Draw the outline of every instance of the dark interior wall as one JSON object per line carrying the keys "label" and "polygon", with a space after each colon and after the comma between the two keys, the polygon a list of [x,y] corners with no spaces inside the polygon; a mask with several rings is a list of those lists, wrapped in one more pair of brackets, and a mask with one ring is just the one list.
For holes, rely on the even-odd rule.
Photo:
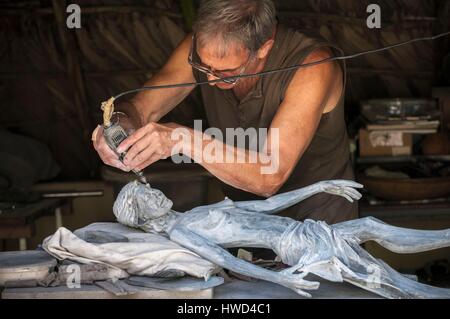
{"label": "dark interior wall", "polygon": [[[47,144],[62,167],[60,179],[77,179],[98,176],[99,160],[92,148],[89,134],[101,120],[100,102],[122,91],[139,87],[163,65],[172,51],[185,36],[184,23],[176,1],[78,1],[82,9],[82,29],[72,30],[59,26],[53,10],[53,1],[12,1],[2,6],[0,39],[2,47],[0,59],[1,125],[15,132],[33,137]],[[172,113],[170,119],[187,123],[194,117],[200,116],[190,98]],[[67,17],[63,4],[63,18]]]}
{"label": "dark interior wall", "polygon": [[[191,1],[161,0],[69,1],[82,5],[82,28],[75,30],[62,29],[53,10],[54,0],[34,0],[30,1],[1,1],[0,7],[0,126],[36,138],[49,146],[55,158],[62,166],[60,179],[77,179],[98,176],[99,159],[92,149],[88,134],[100,120],[100,102],[121,91],[138,87],[163,65],[170,53],[187,32],[186,20],[181,6]],[[277,4],[280,21],[293,27],[312,30],[336,43],[348,54],[435,33],[449,29],[448,20],[449,1],[393,0],[378,1],[366,0],[331,0],[315,1],[278,0]],[[448,39],[436,42],[422,42],[383,53],[359,58],[348,63],[347,112],[351,119],[357,112],[358,100],[382,97],[429,97],[433,85],[448,84],[448,73],[443,67],[443,60],[448,53]],[[189,123],[192,119],[205,116],[195,95],[170,115],[172,120]],[[369,3],[378,3],[382,9],[382,29],[369,30],[366,25],[366,8]],[[62,8],[63,1],[56,1]]]}
{"label": "dark interior wall", "polygon": [[[343,49],[346,54],[350,54],[366,50],[373,49],[419,37],[423,37],[449,30],[450,23],[448,19],[449,1],[422,1],[418,0],[380,1],[365,0],[359,1],[346,0],[316,1],[302,1],[284,0],[277,2],[281,21],[299,29],[314,30]],[[431,97],[431,86],[449,84],[448,70],[443,70],[443,58],[450,53],[448,39],[436,41],[419,42],[384,52],[357,58],[348,61],[348,79],[346,95],[347,114],[351,117],[357,114],[359,101],[366,99],[389,97]],[[381,8],[381,29],[368,29],[366,21],[368,15],[367,10],[368,4],[378,4]]]}

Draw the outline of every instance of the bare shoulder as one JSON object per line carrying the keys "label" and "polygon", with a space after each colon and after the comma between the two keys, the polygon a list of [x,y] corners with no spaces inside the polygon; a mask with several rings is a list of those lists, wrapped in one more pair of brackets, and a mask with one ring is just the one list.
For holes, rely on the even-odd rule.
{"label": "bare shoulder", "polygon": [[333,54],[330,48],[328,47],[321,47],[313,51],[305,58],[304,62],[307,63],[318,61],[329,58],[333,57]]}
{"label": "bare shoulder", "polygon": [[[313,80],[318,80],[325,84],[341,77],[342,71],[337,61],[330,61],[307,67],[298,69],[291,82],[290,87],[302,84],[301,82],[306,79]],[[332,50],[326,47],[324,47],[315,50],[308,55],[303,61],[302,64],[307,64],[322,61],[333,57]]]}
{"label": "bare shoulder", "polygon": [[[341,95],[343,87],[343,73],[338,61],[330,61],[297,70],[288,87],[286,93],[287,98],[297,99],[305,94],[310,95],[316,95],[319,97],[323,98],[323,112],[330,112],[337,104]],[[303,60],[302,64],[312,63],[324,60],[334,56],[330,48],[325,47],[314,50]]]}

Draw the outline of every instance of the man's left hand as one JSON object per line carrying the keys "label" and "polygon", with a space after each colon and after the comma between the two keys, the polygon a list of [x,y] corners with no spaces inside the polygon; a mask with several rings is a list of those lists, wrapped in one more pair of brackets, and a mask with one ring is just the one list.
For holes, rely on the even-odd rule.
{"label": "man's left hand", "polygon": [[176,127],[180,127],[179,125],[172,123],[164,124],[150,123],[136,131],[120,144],[117,150],[120,153],[127,151],[127,153],[124,159],[124,164],[131,169],[136,170],[142,170],[160,159],[164,159],[169,157],[176,142],[171,139],[172,132]]}

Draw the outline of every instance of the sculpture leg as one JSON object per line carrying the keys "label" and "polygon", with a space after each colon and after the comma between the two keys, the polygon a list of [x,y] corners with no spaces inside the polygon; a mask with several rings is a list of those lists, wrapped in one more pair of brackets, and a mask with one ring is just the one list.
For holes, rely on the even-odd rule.
{"label": "sculpture leg", "polygon": [[[358,244],[354,242],[348,242],[347,245],[338,245],[344,249],[336,249],[337,255],[321,262],[317,262],[300,268],[299,271],[314,274],[325,279],[337,282],[344,281],[365,289],[383,297],[392,299],[427,298],[440,298],[450,299],[450,289],[439,288],[426,285],[413,280],[399,273],[386,264],[381,260],[377,260],[366,251]],[[297,269],[299,267],[293,266],[289,271]]]}
{"label": "sculpture leg", "polygon": [[[430,232],[423,231],[416,233],[406,229],[399,229],[370,218],[352,221],[330,226],[322,222],[306,221],[289,228],[280,238],[279,245],[276,246],[277,253],[285,263],[292,266],[287,271],[297,271],[301,273],[310,273],[335,282],[345,281],[387,298],[450,298],[450,289],[443,289],[425,285],[412,280],[397,272],[381,261],[376,259],[359,245],[363,242],[369,240],[381,240],[384,244],[397,251],[416,251],[431,247],[422,247],[421,239],[435,246],[444,234],[432,232],[433,238],[429,240]],[[449,239],[441,245],[450,245]],[[402,239],[401,236],[410,238]]]}
{"label": "sculpture leg", "polygon": [[389,225],[373,217],[364,218],[340,223],[332,226],[335,229],[342,235],[346,237],[348,236],[356,238],[360,244],[369,241],[374,241],[393,252],[400,253],[415,253],[427,251],[445,247],[450,247],[450,229],[433,231],[423,230],[417,230],[397,227]]}
{"label": "sculpture leg", "polygon": [[429,286],[410,279],[394,270],[388,265],[381,260],[372,259],[377,262],[370,264],[369,274],[364,278],[357,276],[351,271],[342,270],[343,280],[384,297],[392,299],[408,299],[412,298],[429,299],[450,299],[450,289],[446,289]]}

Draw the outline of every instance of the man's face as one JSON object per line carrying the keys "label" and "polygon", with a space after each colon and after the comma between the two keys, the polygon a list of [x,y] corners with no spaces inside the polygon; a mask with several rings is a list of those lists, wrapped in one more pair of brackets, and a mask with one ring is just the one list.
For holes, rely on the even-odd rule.
{"label": "man's face", "polygon": [[[247,73],[250,60],[250,55],[248,50],[239,44],[233,43],[227,46],[226,54],[223,56],[218,55],[217,49],[219,44],[212,40],[211,42],[201,47],[197,47],[197,53],[199,56],[202,64],[217,73],[223,75],[220,77],[229,77],[239,75],[243,72]],[[231,89],[236,85],[223,82],[216,82],[209,85],[215,85],[219,88],[224,90]],[[218,78],[210,74],[207,74],[208,80],[215,80]]]}

